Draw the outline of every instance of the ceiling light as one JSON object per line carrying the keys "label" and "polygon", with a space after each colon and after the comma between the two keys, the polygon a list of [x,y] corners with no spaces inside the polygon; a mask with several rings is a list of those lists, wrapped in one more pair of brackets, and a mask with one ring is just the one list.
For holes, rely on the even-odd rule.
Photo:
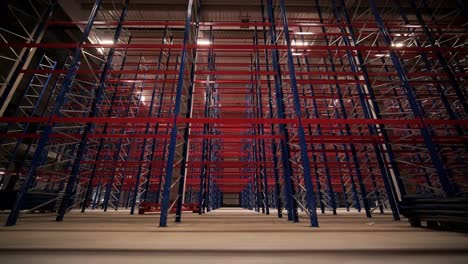
{"label": "ceiling light", "polygon": [[106,39],[100,40],[100,43],[103,44],[114,44],[114,41],[112,40]]}
{"label": "ceiling light", "polygon": [[394,47],[398,47],[396,48],[403,47],[404,47],[404,43],[402,42],[398,42],[400,43],[392,43],[391,46]]}
{"label": "ceiling light", "polygon": [[300,23],[300,26],[319,26],[322,24],[314,23]]}
{"label": "ceiling light", "polygon": [[210,40],[204,39],[198,39],[197,42],[198,45],[211,45],[211,44]]}
{"label": "ceiling light", "polygon": [[291,45],[296,46],[305,46],[309,44],[306,42],[292,40]]}
{"label": "ceiling light", "polygon": [[304,54],[302,53],[294,53],[293,51],[292,56],[300,56]]}
{"label": "ceiling light", "polygon": [[374,56],[379,57],[385,57],[383,56],[388,57],[389,57],[389,54],[377,54]]}
{"label": "ceiling light", "polygon": [[311,32],[296,32],[293,34],[298,35],[312,35],[316,33]]}

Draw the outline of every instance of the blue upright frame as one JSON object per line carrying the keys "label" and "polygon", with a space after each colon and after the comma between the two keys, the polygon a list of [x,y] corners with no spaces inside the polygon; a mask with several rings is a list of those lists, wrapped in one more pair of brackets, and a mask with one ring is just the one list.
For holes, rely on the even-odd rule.
{"label": "blue upright frame", "polygon": [[49,136],[54,128],[53,117],[60,115],[60,110],[66,101],[67,99],[67,94],[73,82],[81,63],[82,50],[81,50],[83,45],[87,40],[95,19],[102,2],[102,0],[96,0],[82,35],[78,46],[75,50],[70,67],[62,83],[61,89],[59,93],[48,122],[38,142],[36,150],[33,157],[29,171],[17,195],[15,203],[8,217],[6,224],[8,227],[16,224],[19,214],[24,202],[25,195],[35,180],[36,174],[36,170],[41,164],[43,160],[45,148],[49,141]]}
{"label": "blue upright frame", "polygon": [[[62,221],[70,203],[72,194],[76,186],[77,179],[80,172],[80,165],[85,154],[88,141],[88,134],[92,132],[94,123],[88,122],[83,132],[74,163],[72,167],[71,174],[68,180],[62,201],[55,221]],[[107,79],[108,73],[112,65],[113,57],[114,59],[115,48],[111,47],[99,81],[99,85],[95,92],[94,98],[89,115],[91,118],[97,115],[102,99]],[[129,0],[126,0],[114,35],[113,42],[117,43],[120,37],[120,36],[127,11]]]}
{"label": "blue upright frame", "polygon": [[187,13],[185,24],[184,34],[182,50],[180,67],[179,71],[175,104],[174,115],[174,119],[172,125],[171,135],[169,145],[169,150],[166,168],[166,171],[162,197],[160,221],[159,226],[162,227],[167,227],[167,218],[168,214],[171,184],[175,155],[177,139],[177,121],[181,106],[181,101],[182,93],[184,82],[184,76],[187,48],[187,43],[189,40],[190,22],[191,24],[192,12],[193,0],[189,0],[188,4]]}

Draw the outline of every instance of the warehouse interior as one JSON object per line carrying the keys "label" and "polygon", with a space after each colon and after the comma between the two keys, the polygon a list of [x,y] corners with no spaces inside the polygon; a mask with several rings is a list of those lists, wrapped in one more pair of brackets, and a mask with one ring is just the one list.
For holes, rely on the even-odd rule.
{"label": "warehouse interior", "polygon": [[467,263],[468,259],[468,17],[468,4],[461,0],[234,0],[22,0],[1,2],[0,11],[0,222],[0,260],[4,263],[83,263],[109,260],[119,263],[155,261],[159,263],[290,263],[309,259],[325,263]]}

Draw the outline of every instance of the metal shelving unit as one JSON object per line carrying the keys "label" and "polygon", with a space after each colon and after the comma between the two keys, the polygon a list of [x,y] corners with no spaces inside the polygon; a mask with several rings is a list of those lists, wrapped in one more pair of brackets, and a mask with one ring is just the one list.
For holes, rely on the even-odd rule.
{"label": "metal shelving unit", "polygon": [[[289,221],[296,222],[304,216],[313,228],[319,225],[320,213],[338,214],[337,208],[362,212],[366,216],[390,213],[396,221],[400,219],[400,204],[408,197],[449,198],[466,196],[468,188],[466,165],[467,161],[468,127],[466,17],[462,7],[443,14],[435,3],[393,1],[391,6],[380,7],[372,0],[350,5],[343,0],[334,0],[326,5],[317,0],[307,17],[289,16],[287,1],[260,0],[257,20],[240,22],[218,21],[203,21],[203,2],[188,0],[185,20],[175,21],[126,20],[130,1],[114,5],[119,17],[106,17],[101,0],[96,0],[87,22],[54,20],[55,1],[45,9],[40,23],[27,41],[10,41],[3,37],[0,49],[14,52],[15,65],[2,91],[2,112],[11,106],[11,97],[22,96],[13,114],[4,114],[0,121],[5,124],[1,142],[2,182],[12,178],[20,186],[6,225],[15,225],[21,213],[45,208],[57,213],[56,220],[61,222],[70,210],[117,210],[128,207],[131,215],[140,208],[152,208],[160,213],[160,227],[167,226],[169,213],[175,213],[175,222],[181,222],[184,211],[195,211],[202,214],[221,207],[225,194],[238,194],[241,207],[267,214],[273,209],[281,219],[284,209]],[[40,41],[51,27],[80,27],[82,34],[79,43],[50,43]],[[44,55],[55,48],[73,51],[68,58],[50,58]],[[30,80],[23,94],[15,93],[22,79]],[[46,200],[30,207],[27,201],[40,195]],[[38,64],[22,63],[27,56],[40,57]],[[147,28],[144,34],[134,28]]]}

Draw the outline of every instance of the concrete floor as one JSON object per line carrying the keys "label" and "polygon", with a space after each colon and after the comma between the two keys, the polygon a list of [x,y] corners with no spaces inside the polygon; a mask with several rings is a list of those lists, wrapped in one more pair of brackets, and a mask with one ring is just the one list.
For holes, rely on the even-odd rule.
{"label": "concrete floor", "polygon": [[[52,215],[24,215],[15,227],[0,227],[0,263],[83,263],[108,262],[111,258],[112,264],[127,263],[206,263],[288,263],[308,261],[323,263],[468,263],[468,234],[433,231],[409,227],[406,220],[392,222],[391,215],[376,215],[371,219],[366,219],[365,215],[340,211],[338,216],[333,216],[329,213],[319,216],[320,228],[309,228],[307,219],[303,217],[299,223],[291,223],[287,220],[239,209],[218,209],[201,216],[187,212],[183,216],[183,223],[178,224],[170,222],[170,226],[166,228],[158,228],[159,215],[129,215],[127,211],[110,212],[105,214],[97,211],[90,211],[84,214],[73,212],[67,214],[63,223],[56,223]],[[6,215],[2,214],[0,218],[3,222]]]}

